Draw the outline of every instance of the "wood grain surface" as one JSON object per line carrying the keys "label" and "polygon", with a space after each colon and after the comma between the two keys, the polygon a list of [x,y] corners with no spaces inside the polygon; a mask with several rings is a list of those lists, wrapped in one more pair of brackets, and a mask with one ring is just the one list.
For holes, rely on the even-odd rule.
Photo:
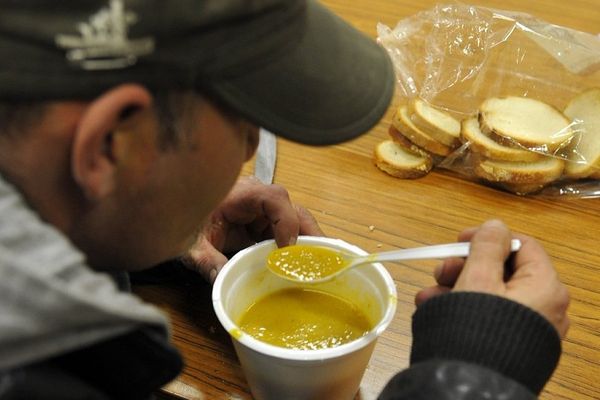
{"label": "wood grain surface", "polygon": [[[542,399],[565,399],[590,400],[600,398],[600,203],[597,199],[579,199],[520,197],[465,180],[451,172],[437,170],[418,180],[400,180],[384,174],[373,165],[372,154],[375,145],[386,138],[392,111],[391,107],[383,120],[367,134],[353,141],[332,147],[314,148],[280,140],[275,182],[286,187],[294,201],[307,207],[315,216],[328,236],[340,238],[372,252],[454,241],[463,228],[479,224],[490,218],[501,218],[514,230],[536,237],[545,246],[572,297],[569,313],[572,325],[563,345],[563,353],[559,366],[541,395]],[[184,356],[186,367],[178,379],[163,389],[160,396],[194,399],[251,399],[250,394],[228,335],[219,324],[212,310],[210,286],[191,273],[179,270],[167,276],[161,284],[135,286],[135,292],[148,301],[156,304],[170,315],[173,327],[173,340]],[[413,300],[418,290],[433,284],[432,270],[436,264],[433,260],[386,264],[398,288],[398,308],[394,321],[378,342],[356,399],[374,399],[390,377],[408,365],[411,341],[410,320],[415,308]],[[527,12],[549,22],[593,33],[600,33],[600,2],[596,0],[473,0],[469,4]],[[381,22],[392,27],[401,19],[434,6],[433,0],[329,0],[324,2],[335,12],[372,37],[376,36],[376,23]],[[243,173],[252,174],[252,164],[248,163]]]}

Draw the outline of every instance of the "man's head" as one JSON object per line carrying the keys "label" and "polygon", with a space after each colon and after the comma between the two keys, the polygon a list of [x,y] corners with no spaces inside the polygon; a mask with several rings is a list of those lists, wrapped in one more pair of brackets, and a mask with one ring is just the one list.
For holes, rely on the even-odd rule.
{"label": "man's head", "polygon": [[5,60],[0,67],[0,157],[0,173],[17,185],[41,216],[64,231],[88,255],[93,266],[143,268],[178,254],[200,223],[227,193],[245,160],[253,154],[260,125],[286,138],[309,144],[328,144],[350,139],[371,128],[385,112],[392,93],[393,75],[389,60],[382,49],[313,1],[266,0],[258,1],[229,0],[164,2],[160,1],[81,0],[60,2],[35,1],[0,3],[0,57]]}
{"label": "man's head", "polygon": [[140,85],[119,85],[88,102],[70,101],[50,102],[30,107],[28,116],[26,106],[14,111],[22,116],[21,122],[11,126],[20,130],[0,133],[0,172],[20,188],[31,205],[44,219],[60,228],[82,249],[96,268],[143,268],[183,253],[200,224],[225,195],[233,184],[244,161],[251,157],[257,145],[258,128],[241,118],[231,115],[211,101],[190,92],[180,92],[153,96]]}

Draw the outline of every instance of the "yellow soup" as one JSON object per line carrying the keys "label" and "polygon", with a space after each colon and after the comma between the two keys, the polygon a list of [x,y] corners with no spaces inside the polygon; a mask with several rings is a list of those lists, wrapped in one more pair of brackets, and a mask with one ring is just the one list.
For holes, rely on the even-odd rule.
{"label": "yellow soup", "polygon": [[355,305],[341,298],[325,292],[304,288],[288,288],[268,294],[250,306],[242,315],[238,323],[241,330],[257,339],[273,345],[294,349],[311,350],[330,348],[349,342],[365,335],[373,327],[365,313]]}
{"label": "yellow soup", "polygon": [[334,274],[345,267],[349,263],[342,254],[334,250],[325,247],[305,245],[294,245],[277,249],[271,252],[267,260],[268,268],[275,273],[289,279],[301,281],[309,281],[326,277]]}

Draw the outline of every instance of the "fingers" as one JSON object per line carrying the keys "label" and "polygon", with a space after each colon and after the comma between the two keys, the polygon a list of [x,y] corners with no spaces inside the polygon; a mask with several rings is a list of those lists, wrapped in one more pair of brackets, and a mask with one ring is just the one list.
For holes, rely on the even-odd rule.
{"label": "fingers", "polygon": [[533,238],[525,235],[515,234],[515,238],[518,238],[521,242],[521,249],[515,255],[514,270],[513,278],[517,279],[522,276],[532,273],[539,273],[545,275],[549,274],[554,275],[556,274],[552,262],[550,258],[540,243]]}
{"label": "fingers", "polygon": [[266,232],[271,232],[278,246],[284,246],[295,243],[297,238],[300,233],[304,234],[321,236],[323,233],[312,215],[305,208],[293,205],[286,189],[276,184],[266,185],[254,178],[242,178],[220,206],[220,213],[230,226],[237,225],[245,225],[255,238]]}
{"label": "fingers", "polygon": [[227,258],[220,252],[204,237],[198,239],[198,241],[181,260],[186,267],[197,272],[207,281],[212,284],[215,280],[218,273],[227,261]]}
{"label": "fingers", "polygon": [[479,229],[479,227],[472,227],[465,229],[459,233],[457,240],[460,242],[469,242],[473,236]]}
{"label": "fingers", "polygon": [[289,198],[287,191],[279,185],[265,185],[255,178],[247,177],[240,180],[219,207],[219,212],[224,220],[230,225],[249,226],[256,223],[252,228],[255,232],[265,230],[265,222],[270,225],[275,235],[278,245],[288,245],[291,239],[297,237],[299,230],[298,216]]}
{"label": "fingers", "polygon": [[[445,260],[434,272],[437,285],[420,291],[414,299],[417,306],[433,297],[453,290],[462,291],[476,291],[497,295],[522,304],[537,312],[549,321],[556,329],[560,336],[564,338],[569,328],[570,323],[567,312],[569,304],[569,294],[565,285],[561,283],[550,257],[539,242],[529,236],[517,234],[513,236],[521,241],[521,248],[517,253],[511,253],[510,246],[513,235],[501,221],[491,219],[479,227],[465,230],[458,235],[459,241],[470,241],[471,245],[470,253],[466,260],[457,258]],[[505,278],[506,267],[510,255],[513,272]]]}
{"label": "fingers", "polygon": [[419,306],[426,301],[434,297],[451,291],[451,287],[442,286],[438,285],[438,286],[429,287],[419,291],[415,297],[415,305]]}
{"label": "fingers", "polygon": [[511,233],[501,221],[493,220],[485,223],[480,227],[466,229],[457,236],[459,241],[471,241],[471,251],[467,260],[460,258],[447,258],[435,269],[434,274],[437,286],[425,289],[418,293],[414,300],[418,305],[434,296],[451,291],[452,289],[463,290],[489,291],[496,292],[503,282],[502,277],[504,273],[504,263],[510,252],[510,245]]}
{"label": "fingers", "polygon": [[444,286],[453,287],[455,284],[464,266],[465,260],[461,258],[451,258],[443,261],[442,264],[437,267],[434,272],[434,276],[438,284]]}
{"label": "fingers", "polygon": [[321,236],[325,236],[324,232],[323,232],[314,216],[305,208],[299,205],[294,205],[298,218],[300,227],[299,231],[301,235]]}
{"label": "fingers", "polygon": [[555,308],[550,316],[545,316],[556,328],[561,338],[565,337],[570,326],[570,321],[567,312],[570,302],[570,296],[566,286],[560,283],[558,288],[555,290],[554,297],[556,304]]}
{"label": "fingers", "polygon": [[484,223],[471,237],[471,246],[470,253],[466,261],[462,272],[456,282],[455,290],[481,291],[496,294],[503,288],[504,264],[510,253],[510,244],[512,236],[505,224],[498,220],[491,220]]}
{"label": "fingers", "polygon": [[296,214],[292,219],[287,218],[284,223],[272,224],[268,217],[261,216],[257,216],[256,219],[247,225],[248,232],[255,242],[271,238],[275,238],[278,243],[291,244],[296,243],[297,235],[289,237],[288,228],[286,223],[294,224],[298,224],[298,234],[316,236],[325,236],[314,216],[305,208],[299,205],[290,203]]}
{"label": "fingers", "polygon": [[419,291],[415,297],[415,303],[418,307],[424,302],[435,296],[450,292],[454,286],[464,266],[465,260],[461,258],[450,258],[443,261],[434,271],[434,276],[438,285],[427,288]]}
{"label": "fingers", "polygon": [[570,298],[567,288],[560,280],[549,256],[538,241],[533,238],[523,235],[515,235],[522,242],[521,249],[515,254],[514,273],[506,284],[506,297],[512,300],[523,304],[536,311],[547,319],[556,329],[561,337],[565,337],[570,324],[567,312],[569,306]]}
{"label": "fingers", "polygon": [[286,246],[295,243],[300,230],[300,224],[296,210],[292,204],[287,191],[282,186],[276,185],[268,185],[268,193],[262,199],[262,205],[266,218],[270,221],[273,232],[274,238],[278,246]]}

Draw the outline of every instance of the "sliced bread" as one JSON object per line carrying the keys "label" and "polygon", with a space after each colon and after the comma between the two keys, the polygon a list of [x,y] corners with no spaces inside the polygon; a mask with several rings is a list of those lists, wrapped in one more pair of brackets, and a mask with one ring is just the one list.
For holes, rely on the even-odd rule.
{"label": "sliced bread", "polygon": [[375,149],[374,156],[374,161],[376,166],[383,171],[395,177],[409,179],[413,179],[421,177],[427,174],[431,169],[433,164],[431,157],[416,154],[399,145],[392,140],[385,140],[378,145]]}
{"label": "sliced bread", "polygon": [[553,157],[544,157],[540,160],[529,162],[516,162],[487,159],[482,157],[474,161],[474,170],[475,174],[487,181],[501,186],[513,192],[524,194],[533,192],[539,190],[559,178],[563,172],[564,164],[564,160]]}
{"label": "sliced bread", "polygon": [[460,138],[460,131],[461,129],[460,122],[448,113],[433,106],[421,99],[415,98],[408,103],[408,112],[414,125],[434,139],[452,148],[456,148],[461,145]]}
{"label": "sliced bread", "polygon": [[600,169],[597,169],[588,176],[588,178],[599,180],[600,180]]}
{"label": "sliced bread", "polygon": [[522,148],[504,146],[493,140],[483,133],[480,128],[479,123],[477,118],[469,118],[462,121],[461,135],[464,141],[469,141],[471,150],[491,159],[510,161],[535,161],[541,159],[544,155]]}
{"label": "sliced bread", "polygon": [[574,134],[571,128],[569,119],[549,104],[530,98],[510,96],[510,97],[486,99],[479,108],[479,119],[481,130],[493,139],[503,145],[512,146],[516,143],[531,149],[549,154],[553,154],[557,150],[568,145]]}
{"label": "sliced bread", "polygon": [[552,182],[530,183],[516,183],[500,182],[498,183],[494,183],[494,185],[512,193],[520,195],[525,195],[534,194],[542,190]]}
{"label": "sliced bread", "polygon": [[573,148],[570,150],[576,159],[567,163],[565,167],[565,175],[574,178],[583,178],[597,176],[600,172],[600,88],[596,88],[587,90],[573,98],[564,110],[564,114],[574,122],[574,129],[578,135],[577,140],[573,140]]}
{"label": "sliced bread", "polygon": [[396,129],[413,143],[431,153],[442,156],[445,156],[451,153],[452,148],[436,140],[426,133],[414,125],[409,116],[408,111],[408,107],[405,105],[401,105],[396,111],[392,119],[392,123]]}
{"label": "sliced bread", "polygon": [[394,125],[390,125],[388,132],[391,139],[397,144],[402,147],[406,150],[417,155],[424,157],[431,157],[431,153],[420,147],[416,145],[394,127]]}

